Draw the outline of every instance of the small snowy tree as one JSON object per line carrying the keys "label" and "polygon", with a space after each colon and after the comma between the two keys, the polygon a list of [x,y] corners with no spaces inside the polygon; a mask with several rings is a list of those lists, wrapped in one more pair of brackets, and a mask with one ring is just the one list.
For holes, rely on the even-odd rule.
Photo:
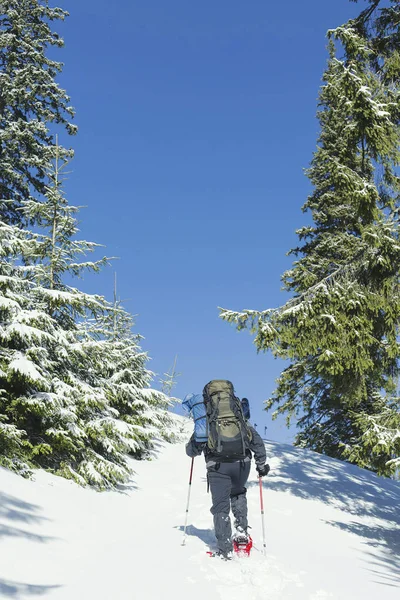
{"label": "small snowy tree", "polygon": [[131,451],[136,457],[141,457],[153,444],[155,437],[169,437],[173,432],[173,424],[167,412],[171,400],[165,394],[149,387],[154,374],[146,368],[149,359],[147,353],[140,350],[141,336],[133,332],[134,321],[132,316],[125,311],[114,289],[114,300],[112,308],[101,317],[84,324],[84,333],[82,341],[86,353],[95,352],[100,356],[96,363],[102,367],[99,373],[103,381],[104,389],[110,404],[118,413],[119,417],[125,424],[125,436],[130,439]]}
{"label": "small snowy tree", "polygon": [[162,392],[170,396],[171,396],[172,389],[176,386],[177,382],[177,378],[182,374],[177,372],[176,368],[177,360],[177,356],[175,356],[173,365],[170,370],[164,374],[164,378],[160,380]]}
{"label": "small snowy tree", "polygon": [[143,337],[133,331],[134,319],[124,308],[115,295],[113,310],[113,328],[112,337],[107,340],[112,343],[114,359],[114,374],[108,379],[107,387],[111,403],[119,412],[124,421],[137,429],[137,439],[141,441],[141,446],[138,447],[139,453],[153,446],[154,437],[167,437],[172,434],[173,424],[167,412],[171,402],[168,394],[149,387],[155,375],[146,367],[149,360],[148,354],[142,350],[140,345]]}
{"label": "small snowy tree", "polygon": [[52,31],[50,25],[53,21],[62,20],[67,16],[66,12],[58,8],[50,8],[45,0],[1,0],[0,5],[0,139],[1,154],[0,175],[0,217],[8,223],[20,221],[22,215],[16,210],[23,200],[44,192],[47,165],[49,158],[48,150],[51,145],[51,135],[49,131],[50,124],[62,124],[70,134],[76,133],[76,127],[71,124],[70,120],[74,113],[69,104],[69,98],[55,81],[62,68],[62,64],[53,60],[48,57],[48,49],[52,47],[63,47],[63,41],[58,34]]}

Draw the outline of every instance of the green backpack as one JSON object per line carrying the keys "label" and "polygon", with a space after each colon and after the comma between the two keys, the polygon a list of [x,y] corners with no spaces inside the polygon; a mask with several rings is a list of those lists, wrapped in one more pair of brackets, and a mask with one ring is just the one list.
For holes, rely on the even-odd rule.
{"label": "green backpack", "polygon": [[251,432],[245,421],[240,400],[235,395],[233,386],[231,382],[226,380],[212,380],[204,387],[203,394],[204,403],[206,407],[208,438],[207,445],[214,457],[223,460],[237,460],[244,459],[248,448],[252,438]]}

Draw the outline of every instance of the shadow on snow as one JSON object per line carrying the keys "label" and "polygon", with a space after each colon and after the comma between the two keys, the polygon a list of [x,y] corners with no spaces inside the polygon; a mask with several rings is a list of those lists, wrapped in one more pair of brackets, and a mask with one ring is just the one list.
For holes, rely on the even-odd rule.
{"label": "shadow on snow", "polygon": [[0,597],[18,598],[22,594],[26,595],[39,596],[46,594],[52,590],[62,586],[56,585],[34,585],[21,583],[0,579]]}
{"label": "shadow on snow", "polygon": [[[53,537],[32,533],[21,528],[20,525],[40,524],[48,519],[39,514],[40,507],[22,500],[13,496],[0,491],[0,518],[3,522],[0,526],[0,539],[4,537],[18,537],[27,539],[31,541],[43,543],[53,540]],[[22,594],[26,595],[39,596],[47,593],[61,585],[36,585],[12,581],[4,579],[0,579],[0,597],[18,598]]]}
{"label": "shadow on snow", "polygon": [[[268,441],[266,443],[267,454],[273,461],[277,460],[279,464],[263,482],[264,488],[278,492],[289,492],[295,496],[305,499],[317,500],[340,509],[349,514],[365,519],[373,518],[382,521],[379,525],[375,523],[367,524],[354,521],[349,522],[327,521],[328,524],[361,537],[365,540],[366,549],[364,557],[368,570],[373,573],[378,583],[393,586],[400,586],[400,484],[345,462],[333,459],[305,449],[296,448],[292,446]],[[249,487],[259,484],[253,481],[248,483]]]}
{"label": "shadow on snow", "polygon": [[[4,492],[0,492],[0,519],[4,522],[0,524],[0,539],[4,537],[17,537],[24,538],[41,543],[49,541],[56,538],[33,533],[19,527],[19,525],[38,524],[49,519],[39,515],[39,507],[17,498]],[[4,521],[10,522],[5,524]]]}
{"label": "shadow on snow", "polygon": [[[211,548],[211,547],[215,546],[216,541],[213,529],[200,529],[192,525],[187,525],[186,532],[187,536],[192,536],[197,537],[207,545]],[[176,526],[176,530],[177,529],[183,532],[184,530],[184,526]]]}

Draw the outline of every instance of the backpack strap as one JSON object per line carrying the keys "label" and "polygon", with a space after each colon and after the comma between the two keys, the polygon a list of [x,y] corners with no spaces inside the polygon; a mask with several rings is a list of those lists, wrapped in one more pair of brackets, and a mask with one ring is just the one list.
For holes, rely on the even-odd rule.
{"label": "backpack strap", "polygon": [[[209,395],[210,400],[211,400],[213,395],[218,394],[218,398],[217,402],[215,402],[214,410],[213,411],[209,416],[209,417],[211,421],[215,420],[219,410],[220,395],[221,394],[217,391]],[[212,403],[210,401],[210,403],[212,407]]]}

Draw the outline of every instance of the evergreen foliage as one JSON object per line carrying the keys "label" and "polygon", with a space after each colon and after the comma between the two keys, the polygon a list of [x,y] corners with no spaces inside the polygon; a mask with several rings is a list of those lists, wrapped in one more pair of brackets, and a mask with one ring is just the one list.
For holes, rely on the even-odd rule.
{"label": "evergreen foliage", "polygon": [[44,192],[46,167],[50,158],[49,149],[52,143],[49,128],[52,124],[62,124],[70,134],[76,133],[76,127],[69,122],[75,113],[69,104],[69,97],[56,81],[56,77],[61,72],[62,64],[47,57],[47,49],[53,46],[61,47],[64,43],[58,34],[52,31],[51,24],[57,20],[64,20],[68,13],[58,8],[50,8],[46,0],[1,0],[0,5],[0,138],[1,158],[0,181],[0,217],[8,223],[21,221],[21,214],[17,210],[22,200],[26,200]]}
{"label": "evergreen foliage", "polygon": [[302,209],[312,213],[313,224],[298,230],[300,245],[291,252],[296,258],[291,269],[283,275],[284,288],[294,296],[286,305],[276,310],[235,312],[223,310],[220,316],[240,328],[247,327],[257,334],[254,342],[259,350],[269,350],[291,362],[278,378],[277,387],[266,409],[278,404],[275,414],[286,413],[289,421],[295,417],[300,430],[295,443],[340,458],[344,458],[382,474],[392,475],[399,463],[400,416],[397,393],[399,357],[398,330],[400,311],[398,276],[400,263],[399,227],[398,215],[400,183],[397,173],[399,162],[399,117],[400,113],[398,43],[399,2],[395,1],[390,8],[380,11],[374,23],[369,22],[380,3],[374,2],[361,14],[359,19],[329,32],[329,61],[320,95],[318,116],[321,128],[318,146],[307,174],[313,185],[313,192]]}
{"label": "evergreen foliage", "polygon": [[[68,360],[69,340],[48,313],[43,298],[44,289],[25,276],[25,268],[17,261],[26,248],[30,250],[35,237],[27,241],[25,232],[15,227],[2,225],[0,232],[2,253],[0,282],[1,286],[0,299],[0,340],[1,344],[0,359],[0,385],[2,389],[0,404],[1,419],[5,425],[1,435],[2,463],[17,470],[28,470],[28,465],[35,456],[38,461],[52,453],[52,440],[61,460],[64,452],[73,450],[67,431],[74,431],[77,423],[76,414],[70,408],[70,389],[62,382],[68,372]],[[78,439],[81,432],[77,431]]]}

